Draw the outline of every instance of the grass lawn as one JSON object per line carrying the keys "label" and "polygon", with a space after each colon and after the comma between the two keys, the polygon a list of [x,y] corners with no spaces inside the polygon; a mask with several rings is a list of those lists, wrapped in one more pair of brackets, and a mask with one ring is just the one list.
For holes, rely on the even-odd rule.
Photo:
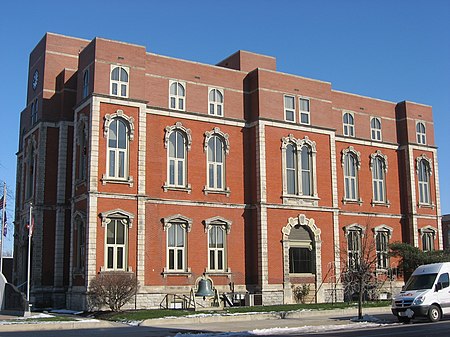
{"label": "grass lawn", "polygon": [[[193,315],[201,313],[210,313],[214,314],[235,313],[262,312],[281,312],[301,310],[330,310],[335,309],[356,308],[358,303],[336,303],[334,304],[300,304],[284,305],[264,306],[242,307],[228,307],[221,311],[204,311],[172,310],[153,309],[151,310],[131,310],[119,312],[99,312],[95,313],[95,318],[116,321],[139,321],[148,319],[168,317]],[[364,303],[363,308],[376,307],[385,307],[390,305],[390,301],[379,301],[375,302],[368,302]]]}

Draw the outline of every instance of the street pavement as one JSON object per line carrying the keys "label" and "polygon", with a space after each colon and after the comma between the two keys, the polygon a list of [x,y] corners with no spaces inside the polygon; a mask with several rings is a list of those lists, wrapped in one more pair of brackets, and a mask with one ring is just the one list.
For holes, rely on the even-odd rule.
{"label": "street pavement", "polygon": [[[293,328],[308,326],[329,326],[331,330],[335,326],[353,323],[351,319],[357,316],[357,309],[350,309],[328,310],[320,311],[314,310],[283,313],[257,313],[226,315],[210,315],[200,314],[192,317],[154,319],[146,320],[140,323],[139,327],[126,325],[122,323],[94,320],[85,320],[66,322],[43,322],[32,324],[25,323],[13,324],[6,324],[12,317],[0,316],[0,336],[23,336],[18,332],[43,332],[42,336],[51,336],[49,334],[45,335],[45,331],[52,332],[58,331],[62,335],[63,330],[78,330],[85,329],[87,335],[94,335],[93,329],[113,331],[121,331],[120,334],[125,333],[131,336],[133,331],[151,332],[151,336],[173,336],[178,332],[189,332],[193,333],[206,332],[231,332],[250,331],[256,329]],[[366,319],[372,322],[387,323],[396,323],[398,319],[390,313],[390,307],[384,308],[367,308],[363,310]],[[33,333],[33,336],[40,336],[40,334]]]}

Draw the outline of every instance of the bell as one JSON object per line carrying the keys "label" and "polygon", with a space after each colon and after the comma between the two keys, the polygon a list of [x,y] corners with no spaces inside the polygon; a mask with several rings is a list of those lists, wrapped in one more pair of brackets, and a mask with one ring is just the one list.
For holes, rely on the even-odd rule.
{"label": "bell", "polygon": [[210,280],[206,279],[200,279],[198,283],[197,291],[195,294],[195,296],[200,296],[205,297],[214,296],[214,292],[212,288],[212,284]]}

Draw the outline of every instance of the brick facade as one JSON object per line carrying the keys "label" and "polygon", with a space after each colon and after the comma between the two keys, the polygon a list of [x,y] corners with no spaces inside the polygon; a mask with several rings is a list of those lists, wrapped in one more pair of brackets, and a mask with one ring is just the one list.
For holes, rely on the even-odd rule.
{"label": "brick facade", "polygon": [[[21,113],[20,140],[18,153],[14,282],[20,284],[26,280],[27,230],[29,202],[34,204],[35,229],[32,252],[32,302],[39,307],[86,308],[86,290],[95,274],[117,269],[136,273],[141,287],[135,301],[138,308],[157,307],[166,294],[188,294],[202,275],[209,276],[218,292],[246,292],[257,295],[266,304],[293,303],[292,287],[303,284],[311,286],[310,300],[320,302],[343,299],[341,273],[346,269],[342,252],[346,249],[348,229],[358,225],[365,235],[374,236],[380,228],[388,232],[390,241],[405,241],[421,248],[428,234],[434,249],[442,248],[442,238],[437,158],[431,107],[411,102],[395,103],[333,90],[330,83],[277,72],[275,58],[243,51],[239,51],[216,65],[207,65],[149,53],[141,46],[97,38],[91,41],[47,33],[30,55],[27,107]],[[382,163],[383,196],[374,197],[374,172],[378,158]],[[346,178],[347,158],[350,154],[355,161],[355,196]],[[220,160],[210,161],[210,139],[222,143]],[[308,255],[310,259],[300,267],[293,266],[293,251]],[[396,261],[390,260],[380,273],[383,283],[387,272],[396,267]],[[223,238],[223,245],[209,241],[214,227]],[[287,100],[294,102],[292,122],[285,111]],[[400,283],[394,277],[384,292],[394,292]],[[353,121],[353,133],[342,124],[347,113]],[[418,181],[422,163],[426,166],[426,184]],[[31,105],[38,100],[37,120],[31,118]],[[371,125],[374,119],[381,123],[380,139]],[[115,123],[125,126],[126,135],[121,138]],[[295,147],[297,166],[287,157]],[[418,136],[419,124],[425,127],[424,141]],[[213,90],[222,101],[208,100]],[[181,139],[180,148],[173,141],[175,133]],[[171,236],[176,234],[177,244],[172,247]],[[124,228],[124,242],[120,241],[120,228]],[[171,157],[175,148],[184,152]],[[33,85],[36,70],[39,80]]]}

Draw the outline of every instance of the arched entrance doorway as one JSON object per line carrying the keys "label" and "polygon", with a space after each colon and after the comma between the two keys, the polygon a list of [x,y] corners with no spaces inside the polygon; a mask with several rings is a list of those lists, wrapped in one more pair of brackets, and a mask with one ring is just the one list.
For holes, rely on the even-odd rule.
{"label": "arched entrance doorway", "polygon": [[319,302],[323,299],[319,287],[322,279],[321,250],[321,239],[320,237],[321,231],[316,225],[314,219],[309,219],[303,214],[299,214],[298,217],[289,218],[286,226],[282,228],[283,262],[283,268],[284,274],[283,279],[284,299],[284,303],[295,303],[295,299],[293,295],[293,287],[303,286],[304,285],[309,287],[310,291],[307,299]]}

